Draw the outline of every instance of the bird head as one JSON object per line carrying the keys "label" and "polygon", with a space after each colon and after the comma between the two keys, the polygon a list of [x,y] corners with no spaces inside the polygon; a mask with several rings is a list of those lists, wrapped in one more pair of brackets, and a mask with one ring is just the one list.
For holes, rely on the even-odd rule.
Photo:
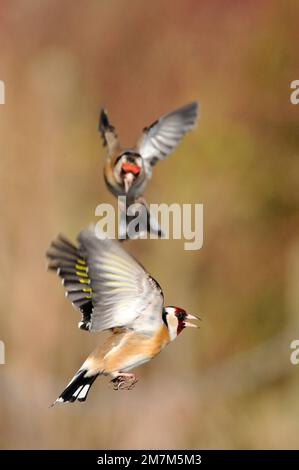
{"label": "bird head", "polygon": [[190,320],[200,320],[200,317],[188,313],[183,309],[178,307],[168,306],[163,309],[162,316],[163,320],[167,327],[169,332],[170,339],[173,340],[179,335],[184,328],[188,327],[199,328],[199,326],[189,321]]}
{"label": "bird head", "polygon": [[120,177],[123,182],[126,194],[128,193],[135,180],[137,179],[139,175],[143,165],[142,158],[139,154],[132,151],[126,151],[121,154],[118,158],[116,162],[115,167],[116,172],[120,175]]}

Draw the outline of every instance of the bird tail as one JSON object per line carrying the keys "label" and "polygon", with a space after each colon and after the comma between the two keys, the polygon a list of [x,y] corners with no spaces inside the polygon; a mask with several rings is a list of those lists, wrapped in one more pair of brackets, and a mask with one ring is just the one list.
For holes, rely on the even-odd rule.
{"label": "bird tail", "polygon": [[146,205],[147,211],[147,230],[150,234],[150,232],[158,236],[158,238],[162,238],[164,237],[164,233],[159,224],[157,220],[152,216],[148,207]]}
{"label": "bird tail", "polygon": [[81,402],[85,401],[88,395],[91,386],[99,374],[98,373],[90,376],[86,376],[87,372],[87,369],[80,369],[75,375],[65,389],[51,406],[53,406],[57,403],[72,403],[77,400]]}

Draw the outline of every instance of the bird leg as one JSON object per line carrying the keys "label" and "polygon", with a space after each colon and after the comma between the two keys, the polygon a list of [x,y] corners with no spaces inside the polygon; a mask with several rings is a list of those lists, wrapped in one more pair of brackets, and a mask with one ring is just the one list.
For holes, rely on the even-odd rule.
{"label": "bird leg", "polygon": [[136,374],[124,373],[120,373],[118,376],[110,381],[114,384],[113,389],[117,391],[120,390],[130,390],[134,387],[138,380],[135,375]]}

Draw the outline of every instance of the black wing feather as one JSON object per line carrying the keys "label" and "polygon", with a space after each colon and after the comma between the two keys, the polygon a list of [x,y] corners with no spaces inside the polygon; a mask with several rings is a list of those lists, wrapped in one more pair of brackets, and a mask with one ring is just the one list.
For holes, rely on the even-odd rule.
{"label": "black wing feather", "polygon": [[66,296],[72,303],[75,309],[80,311],[82,315],[82,318],[79,324],[80,329],[88,330],[93,308],[92,300],[91,296],[92,292],[90,285],[90,280],[88,276],[88,267],[79,249],[65,238],[61,234],[52,243],[46,254],[49,261],[48,269],[55,270],[58,276],[62,278],[62,283],[66,291]]}

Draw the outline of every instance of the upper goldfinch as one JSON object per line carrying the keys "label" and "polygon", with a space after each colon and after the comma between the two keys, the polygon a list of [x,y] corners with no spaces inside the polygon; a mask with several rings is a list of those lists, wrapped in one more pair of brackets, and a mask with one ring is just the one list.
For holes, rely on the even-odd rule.
{"label": "upper goldfinch", "polygon": [[[109,121],[107,113],[104,109],[101,110],[99,124],[99,130],[103,140],[103,144],[107,149],[107,153],[104,168],[104,178],[108,188],[114,196],[126,196],[127,200],[127,207],[134,203],[138,202],[145,205],[148,213],[148,208],[143,195],[146,185],[152,174],[152,167],[160,160],[164,160],[175,148],[181,140],[185,133],[194,128],[198,114],[198,106],[197,102],[193,102],[163,116],[144,129],[140,138],[135,146],[131,148],[123,148],[120,143],[114,128]],[[161,236],[162,232],[156,221],[151,221],[149,212],[144,230],[151,230]]]}

